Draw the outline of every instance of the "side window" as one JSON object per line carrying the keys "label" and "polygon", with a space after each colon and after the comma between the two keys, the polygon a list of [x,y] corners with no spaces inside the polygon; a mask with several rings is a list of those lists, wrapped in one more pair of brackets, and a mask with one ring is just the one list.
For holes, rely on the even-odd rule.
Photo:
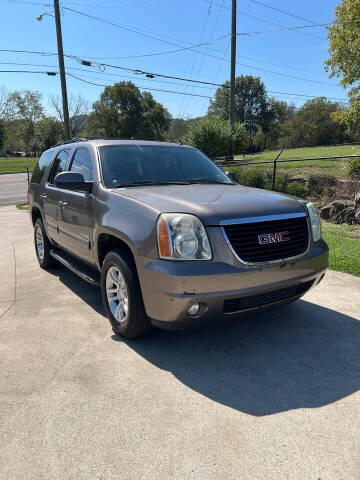
{"label": "side window", "polygon": [[54,185],[54,181],[57,174],[65,171],[69,155],[69,151],[67,150],[62,150],[57,156],[54,162],[53,163],[49,176],[48,181],[49,184]]}
{"label": "side window", "polygon": [[52,151],[46,151],[41,155],[39,160],[33,172],[31,179],[31,183],[35,183],[40,184],[44,174],[50,162],[53,157],[54,152]]}
{"label": "side window", "polygon": [[93,177],[92,162],[90,154],[88,150],[84,148],[77,149],[73,158],[70,170],[74,172],[83,174],[85,181],[92,181]]}

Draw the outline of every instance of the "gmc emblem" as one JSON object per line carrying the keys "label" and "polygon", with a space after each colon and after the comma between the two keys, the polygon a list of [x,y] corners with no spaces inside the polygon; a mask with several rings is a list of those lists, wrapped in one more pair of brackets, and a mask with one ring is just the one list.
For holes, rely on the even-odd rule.
{"label": "gmc emblem", "polygon": [[258,241],[260,245],[271,244],[276,243],[285,242],[290,240],[289,233],[288,231],[282,231],[284,232],[270,233],[269,233],[258,235]]}

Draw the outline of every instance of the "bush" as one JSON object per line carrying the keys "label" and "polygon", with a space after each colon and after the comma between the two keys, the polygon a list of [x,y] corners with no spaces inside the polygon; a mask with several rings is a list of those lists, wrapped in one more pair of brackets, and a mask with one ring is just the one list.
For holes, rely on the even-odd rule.
{"label": "bush", "polygon": [[[275,191],[280,192],[286,193],[287,191],[287,186],[289,182],[289,179],[287,175],[283,174],[276,174],[274,189]],[[271,190],[272,190],[272,175],[271,173],[271,177],[265,186],[266,189]]]}
{"label": "bush", "polygon": [[336,186],[337,182],[335,175],[325,174],[310,174],[308,182],[308,190],[310,194],[316,194],[320,195],[327,189]]}
{"label": "bush", "polygon": [[349,159],[349,174],[351,178],[356,179],[360,179],[360,158],[351,158],[353,159]]}
{"label": "bush", "polygon": [[265,172],[261,169],[251,168],[253,169],[245,168],[233,168],[230,170],[234,173],[236,182],[242,185],[258,188],[265,188]]}
{"label": "bush", "polygon": [[[182,138],[183,143],[194,146],[199,149],[211,158],[221,157],[229,154],[231,140],[230,125],[229,121],[213,117],[205,117],[203,119],[189,123],[188,128],[188,132]],[[235,151],[238,152],[243,150],[246,143],[245,138],[245,128],[241,123],[236,123],[234,130],[234,143]]]}
{"label": "bush", "polygon": [[306,198],[308,194],[308,188],[302,183],[298,181],[295,181],[288,184],[286,192],[291,195],[301,198]]}

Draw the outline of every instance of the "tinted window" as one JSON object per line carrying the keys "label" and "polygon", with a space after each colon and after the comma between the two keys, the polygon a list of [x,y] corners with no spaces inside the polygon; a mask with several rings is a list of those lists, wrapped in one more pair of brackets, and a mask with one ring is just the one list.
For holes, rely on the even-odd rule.
{"label": "tinted window", "polygon": [[69,154],[69,150],[64,150],[59,153],[54,162],[51,169],[48,181],[48,183],[53,185],[54,183],[55,178],[57,174],[65,171]]}
{"label": "tinted window", "polygon": [[31,178],[31,183],[41,183],[41,181],[46,170],[53,156],[54,152],[52,151],[46,151],[41,155],[39,160],[35,168]]}
{"label": "tinted window", "polygon": [[93,181],[92,166],[92,162],[89,151],[84,148],[77,149],[73,159],[72,164],[70,169],[71,171],[83,174],[85,181]]}
{"label": "tinted window", "polygon": [[114,187],[122,183],[133,182],[151,181],[156,182],[184,182],[199,179],[206,179],[210,181],[225,183],[232,183],[222,170],[218,167],[208,158],[198,150],[193,148],[183,147],[139,145],[140,146],[126,145],[114,145],[108,146],[100,147],[100,151],[102,170],[105,186],[109,188]]}

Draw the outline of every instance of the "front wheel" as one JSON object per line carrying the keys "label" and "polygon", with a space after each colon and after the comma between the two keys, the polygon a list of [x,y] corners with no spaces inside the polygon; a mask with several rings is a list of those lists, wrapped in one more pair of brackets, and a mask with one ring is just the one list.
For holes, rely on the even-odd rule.
{"label": "front wheel", "polygon": [[35,250],[36,254],[40,267],[45,269],[50,268],[56,265],[57,261],[50,255],[50,251],[52,247],[50,241],[47,236],[42,220],[38,218],[35,223],[34,228],[34,236]]}
{"label": "front wheel", "polygon": [[127,339],[131,339],[141,335],[151,330],[152,326],[146,314],[136,270],[130,258],[122,252],[116,250],[107,254],[103,262],[101,278],[101,286],[103,302],[107,316],[112,326],[114,333],[118,334]]}

